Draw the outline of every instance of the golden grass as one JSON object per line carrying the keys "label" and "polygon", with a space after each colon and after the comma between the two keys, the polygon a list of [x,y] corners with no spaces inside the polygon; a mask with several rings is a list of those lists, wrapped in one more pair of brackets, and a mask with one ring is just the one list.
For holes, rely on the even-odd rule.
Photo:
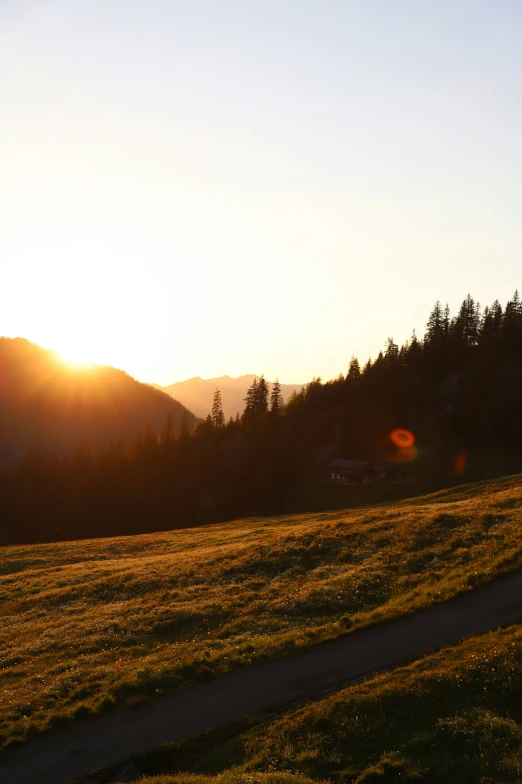
{"label": "golden grass", "polygon": [[182,774],[174,776],[162,776],[142,779],[145,784],[317,784],[317,781],[301,775],[295,775],[287,773],[258,773],[260,772],[249,773],[232,771],[223,773],[215,776],[209,777],[203,775],[187,774]]}
{"label": "golden grass", "polygon": [[[470,639],[389,673],[383,673],[322,700],[292,710],[268,724],[259,726],[198,757],[192,767],[202,775],[209,775],[208,784],[216,784],[223,775],[235,776],[237,781],[248,781],[248,775],[272,772],[311,777],[314,781],[348,782],[420,781],[441,784],[468,782],[521,782],[522,771],[522,626],[514,626]],[[157,784],[185,784],[184,774],[156,779]]]}
{"label": "golden grass", "polygon": [[169,690],[339,635],[348,627],[356,627],[409,611],[448,597],[520,565],[522,549],[520,476],[384,506],[339,512],[247,520],[195,529],[130,537],[5,548],[0,568],[0,604],[4,621],[0,633],[1,684],[0,727],[2,745],[27,739],[45,729]]}

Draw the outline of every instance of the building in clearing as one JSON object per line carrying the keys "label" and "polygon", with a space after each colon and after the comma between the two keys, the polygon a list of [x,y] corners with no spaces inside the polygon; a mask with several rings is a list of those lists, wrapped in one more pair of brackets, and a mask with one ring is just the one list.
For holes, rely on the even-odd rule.
{"label": "building in clearing", "polygon": [[386,471],[380,466],[374,466],[370,461],[338,459],[330,464],[331,482],[354,486],[370,484],[384,479],[386,475]]}

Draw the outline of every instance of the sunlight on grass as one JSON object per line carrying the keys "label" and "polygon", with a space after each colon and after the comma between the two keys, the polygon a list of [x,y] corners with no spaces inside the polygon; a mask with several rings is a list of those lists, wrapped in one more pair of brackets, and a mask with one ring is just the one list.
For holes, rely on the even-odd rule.
{"label": "sunlight on grass", "polygon": [[275,656],[283,655],[354,628],[440,601],[520,565],[522,545],[520,476],[503,481],[449,491],[392,505],[359,510],[242,521],[189,530],[110,539],[5,548],[0,566],[0,603],[4,620],[0,633],[1,678],[0,727],[2,745],[29,739],[43,730],[132,703]]}
{"label": "sunlight on grass", "polygon": [[147,784],[181,784],[313,784],[317,784],[317,779],[313,780],[307,777],[300,775],[294,775],[287,773],[252,773],[248,774],[231,771],[216,776],[210,777],[190,774],[174,776],[163,776],[140,779]]}
{"label": "sunlight on grass", "polygon": [[[246,781],[251,774],[282,771],[315,780],[366,782],[403,781],[444,782],[520,782],[522,771],[522,628],[515,627],[472,638],[458,645],[422,659],[414,664],[375,677],[318,702],[306,705],[245,733],[199,757],[191,769],[212,776],[207,781],[217,784],[224,768],[239,781]],[[165,776],[161,784],[181,784],[183,777]]]}

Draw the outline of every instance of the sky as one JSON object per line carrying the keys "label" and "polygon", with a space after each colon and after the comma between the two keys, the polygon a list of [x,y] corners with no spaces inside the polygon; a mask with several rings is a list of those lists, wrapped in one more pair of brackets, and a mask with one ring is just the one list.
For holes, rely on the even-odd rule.
{"label": "sky", "polygon": [[188,378],[257,373],[291,384],[345,373],[352,353],[362,361],[377,354],[389,336],[401,344],[415,329],[422,335],[431,308],[438,299],[455,311],[469,291],[483,306],[497,298],[504,303],[522,283],[522,4],[517,0],[219,0],[0,0],[0,335],[25,337],[75,360],[111,364],[144,381],[167,384]]}

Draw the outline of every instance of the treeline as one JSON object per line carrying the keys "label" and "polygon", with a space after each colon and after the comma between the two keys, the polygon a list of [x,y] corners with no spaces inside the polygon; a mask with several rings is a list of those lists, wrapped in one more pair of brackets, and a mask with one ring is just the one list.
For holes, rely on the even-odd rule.
{"label": "treeline", "polygon": [[215,393],[211,414],[191,432],[185,416],[177,432],[169,415],[159,433],[150,426],[127,445],[116,439],[95,455],[87,443],[80,444],[71,458],[57,458],[39,452],[29,455],[14,474],[3,473],[0,484],[2,499],[2,541],[30,541],[143,532],[233,518],[241,515],[286,512],[289,498],[304,487],[325,477],[327,462],[337,457],[370,459],[396,467],[402,453],[388,437],[395,428],[407,428],[415,436],[415,452],[409,454],[408,472],[427,474],[450,470],[455,455],[485,449],[517,458],[522,437],[522,305],[517,292],[503,308],[498,301],[482,310],[469,294],[455,316],[437,301],[430,315],[423,338],[414,335],[400,347],[390,337],[376,359],[363,366],[352,356],[346,375],[323,384],[317,377],[284,405],[277,381],[271,391],[263,376],[248,389],[243,416],[225,422],[219,390]]}
{"label": "treeline", "polygon": [[[149,426],[144,432],[139,431],[130,445],[125,446],[121,439],[113,439],[96,455],[88,444],[80,444],[71,457],[58,457],[40,452],[30,453],[14,473],[0,475],[1,511],[0,542],[49,541],[61,539],[136,533],[204,523],[231,517],[257,508],[256,499],[262,499],[258,509],[267,512],[276,511],[283,501],[284,491],[300,480],[301,473],[294,455],[285,448],[283,440],[279,438],[279,422],[268,411],[265,422],[258,418],[260,398],[257,394],[243,420],[235,419],[225,425],[220,403],[214,406],[212,414],[190,434],[186,417],[177,433],[170,414],[159,434]],[[258,386],[262,391],[266,384],[262,378]]]}

